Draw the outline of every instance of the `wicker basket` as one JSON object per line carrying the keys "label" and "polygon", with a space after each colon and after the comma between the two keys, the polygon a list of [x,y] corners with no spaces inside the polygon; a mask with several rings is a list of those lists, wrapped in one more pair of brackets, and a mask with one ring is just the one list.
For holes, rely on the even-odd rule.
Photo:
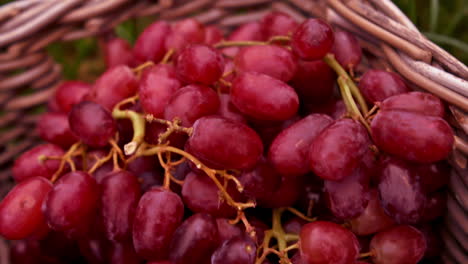
{"label": "wicker basket", "polygon": [[[37,142],[37,136],[33,131],[35,116],[30,114],[30,109],[47,101],[61,78],[61,68],[47,54],[44,48],[52,42],[72,40],[95,35],[108,31],[124,20],[136,17],[158,15],[159,19],[173,20],[192,16],[204,23],[215,23],[225,29],[262,17],[268,11],[274,10],[286,12],[299,21],[311,16],[324,18],[333,25],[356,33],[367,56],[364,67],[386,68],[397,71],[413,85],[434,94],[448,103],[452,116],[451,123],[456,133],[455,147],[450,158],[453,169],[451,176],[448,209],[442,234],[446,247],[442,260],[446,263],[468,263],[468,194],[468,183],[467,166],[468,144],[464,141],[468,132],[468,120],[466,114],[468,110],[468,67],[425,38],[402,12],[389,0],[285,0],[281,1],[265,0],[194,0],[190,1],[164,0],[66,0],[20,0],[0,7],[0,131],[0,198],[13,184],[9,167],[16,156]],[[0,239],[0,264],[9,263],[6,243]],[[21,93],[26,88],[33,89],[34,93]],[[247,9],[252,10],[247,13],[238,11]]]}

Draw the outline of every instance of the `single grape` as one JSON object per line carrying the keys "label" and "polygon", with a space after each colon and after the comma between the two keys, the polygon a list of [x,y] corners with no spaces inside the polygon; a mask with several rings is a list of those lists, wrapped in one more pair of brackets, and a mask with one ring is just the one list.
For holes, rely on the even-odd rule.
{"label": "single grape", "polygon": [[378,187],[379,192],[382,205],[386,213],[394,219],[398,223],[410,224],[419,222],[422,216],[426,199],[426,195],[423,193],[422,186],[416,171],[408,162],[394,158],[387,159],[382,166]]}
{"label": "single grape", "polygon": [[204,43],[211,46],[219,42],[223,39],[223,33],[221,29],[217,26],[213,26],[207,26],[205,29],[205,36]]}
{"label": "single grape", "polygon": [[[231,218],[235,217],[237,211],[235,208],[227,204],[224,199],[215,183],[207,175],[201,174],[197,175],[191,171],[186,177],[182,189],[182,197],[185,205],[192,211],[196,213],[207,213],[215,217],[222,217]],[[232,196],[234,200],[239,200],[240,195],[233,185],[228,185],[228,193]]]}
{"label": "single grape", "polygon": [[337,181],[341,180],[350,175],[359,165],[362,159],[369,149],[370,144],[370,140],[366,130],[360,123],[351,119],[342,119],[336,121],[324,130],[317,136],[312,141],[309,154],[309,161],[310,167],[315,174],[324,179],[328,180]]}
{"label": "single grape", "polygon": [[98,205],[99,193],[99,188],[95,180],[87,173],[79,171],[75,171],[64,175],[56,182],[53,188],[49,193],[43,207],[49,226],[54,230],[66,232],[71,237],[84,236],[90,225],[94,219]]}
{"label": "single grape", "polygon": [[216,116],[202,117],[194,123],[193,132],[186,145],[187,150],[202,161],[219,168],[240,169],[245,169],[252,168],[257,163],[263,152],[263,146],[260,138],[253,130],[244,124]]}
{"label": "single grape", "polygon": [[429,194],[426,201],[423,211],[422,220],[425,221],[431,221],[437,219],[437,218],[442,216],[446,213],[447,199],[447,195],[445,191],[441,190],[434,193]]}
{"label": "single grape", "polygon": [[390,97],[395,95],[400,94],[406,93],[410,91],[402,78],[398,74],[381,70],[370,69],[361,78],[359,82],[359,87],[365,99],[370,103],[381,102]]}
{"label": "single grape", "polygon": [[166,38],[165,42],[165,46],[167,50],[173,49],[177,52],[182,50],[185,47],[190,44],[203,43],[205,39],[205,27],[200,23],[196,20],[192,18],[187,18],[177,22],[177,23],[173,25],[171,33],[164,36]]}
{"label": "single grape", "polygon": [[60,164],[60,160],[52,159],[40,160],[41,157],[60,157],[65,154],[63,150],[58,146],[53,144],[41,144],[23,153],[15,160],[12,171],[13,173],[13,177],[17,183],[30,178],[37,176],[41,176],[45,178],[50,179],[58,169]]}
{"label": "single grape", "polygon": [[386,214],[380,203],[378,191],[376,190],[370,190],[370,198],[368,203],[364,211],[360,215],[355,218],[351,219],[349,222],[351,226],[351,231],[355,234],[360,236],[364,236],[373,234],[379,232],[388,228],[395,225],[395,221]]}
{"label": "single grape", "polygon": [[299,217],[294,217],[292,218],[283,224],[283,228],[286,233],[295,234],[299,234],[303,226],[309,222]]}
{"label": "single grape", "polygon": [[[141,174],[138,177],[139,183],[140,181],[141,189],[142,193],[144,193],[151,189],[152,187],[161,186],[163,185],[164,177],[164,171],[155,170],[153,171],[148,171]],[[176,192],[176,190],[173,191]],[[172,190],[172,185],[171,188]]]}
{"label": "single grape", "polygon": [[[262,30],[261,24],[255,21],[253,22],[245,23],[237,28],[228,36],[227,40],[232,41],[261,41],[265,40]],[[229,57],[234,57],[239,52],[240,48],[238,47],[229,47],[223,49],[222,52]]]}
{"label": "single grape", "polygon": [[182,85],[175,75],[175,70],[172,65],[163,64],[159,64],[145,71],[140,81],[139,92],[140,103],[146,114],[151,114],[155,117],[160,118],[164,116],[164,110],[167,105],[169,100],[172,96]]}
{"label": "single grape", "polygon": [[132,243],[128,242],[123,242],[125,243],[113,243],[109,250],[108,257],[108,263],[117,264],[141,264],[141,260],[136,253]]}
{"label": "single grape", "polygon": [[280,188],[281,181],[281,177],[265,159],[261,159],[257,164],[253,170],[247,171],[242,172],[238,178],[244,188],[243,194],[249,197],[256,199],[267,199],[273,193]]}
{"label": "single grape", "polygon": [[320,19],[310,18],[300,24],[293,34],[291,41],[291,45],[293,52],[297,54],[301,58],[307,60],[315,60],[320,59],[326,55],[331,49],[333,45],[334,39],[334,34],[332,28],[327,23]]}
{"label": "single grape", "polygon": [[184,221],[177,229],[172,237],[169,253],[169,260],[175,264],[184,264],[199,263],[201,264],[210,263],[210,258],[212,254],[219,245],[219,236],[215,219],[207,214],[194,214]]}
{"label": "single grape", "polygon": [[208,87],[203,85],[196,85],[192,84],[181,88],[175,92],[167,104],[164,114],[164,118],[167,120],[172,120],[177,117],[182,121],[182,125],[188,127],[192,126],[196,120],[207,115],[217,114],[219,107],[219,98],[215,91]]}
{"label": "single grape", "polygon": [[448,123],[443,119],[438,117],[426,116],[414,113],[397,111],[380,111],[372,121],[371,126],[373,139],[378,148],[391,154],[398,156],[407,160],[425,163],[439,161],[446,158],[452,150],[454,139],[453,131]]}
{"label": "single grape", "polygon": [[115,37],[111,37],[110,39],[104,40],[103,45],[104,60],[108,69],[120,65],[135,66],[136,63],[134,55],[132,51],[132,48],[129,43],[125,40],[121,38]]}
{"label": "single grape", "polygon": [[360,62],[362,57],[362,51],[359,42],[356,37],[352,34],[348,32],[344,31],[337,31],[334,35],[334,43],[331,51],[334,55],[336,59],[341,65],[343,67],[347,70],[351,70],[355,68]]}
{"label": "single grape", "polygon": [[412,112],[421,114],[426,115],[444,118],[445,114],[445,107],[441,100],[437,97],[431,94],[427,93],[414,91],[414,92],[405,93],[399,94],[389,97],[383,101],[380,105],[380,109],[386,111],[392,110]]}
{"label": "single grape", "polygon": [[141,257],[148,260],[160,260],[167,259],[169,252],[169,243],[177,227],[181,224],[184,211],[184,205],[178,195],[165,189],[155,187],[146,192],[139,201],[135,217],[133,223],[133,241],[136,252]]}
{"label": "single grape", "polygon": [[240,112],[232,103],[229,95],[227,94],[220,94],[219,97],[220,102],[220,106],[217,114],[227,119],[243,123],[247,122],[244,116]]}
{"label": "single grape", "polygon": [[327,64],[321,60],[308,61],[304,60],[298,60],[296,73],[291,81],[291,84],[298,94],[301,101],[306,104],[316,105],[325,101],[329,101],[332,97],[334,93],[334,88],[336,80],[336,75],[332,69]]}
{"label": "single grape", "polygon": [[182,79],[189,83],[199,83],[207,85],[210,85],[216,82],[222,76],[224,69],[224,59],[221,53],[217,50],[207,45],[194,44],[188,46],[181,51],[177,59],[176,68],[177,72]]}
{"label": "single grape", "polygon": [[167,37],[171,31],[171,26],[165,21],[158,21],[148,26],[142,33],[141,33],[136,41],[133,50],[133,54],[140,64],[148,61],[152,61],[158,63],[163,57],[166,52],[165,42]]}
{"label": "single grape", "polygon": [[95,147],[102,147],[107,145],[109,140],[113,137],[116,131],[116,124],[110,113],[100,105],[89,101],[84,101],[74,106],[69,114],[69,123],[71,131],[85,144]]}
{"label": "single grape", "polygon": [[41,209],[42,204],[50,190],[52,189],[52,184],[46,179],[42,177],[33,177],[27,179],[16,185],[0,203],[0,235],[10,240],[16,240],[23,239],[33,234],[42,226],[45,221],[45,218]]}
{"label": "single grape", "polygon": [[332,222],[320,221],[316,221],[303,226],[300,233],[299,247],[301,256],[304,262],[309,264],[322,263],[346,264],[355,262],[359,254],[359,244],[353,233],[341,226]]}
{"label": "single grape", "polygon": [[241,237],[236,237],[224,242],[213,254],[211,258],[211,264],[254,264],[256,257],[256,251],[257,247],[253,240],[247,236]]}
{"label": "single grape", "polygon": [[146,172],[148,172],[156,170],[162,167],[160,167],[156,157],[152,156],[140,156],[127,163],[127,165],[126,170],[134,175],[138,177],[140,175]]}
{"label": "single grape", "polygon": [[282,81],[286,82],[290,80],[294,77],[296,71],[297,65],[295,56],[288,49],[275,45],[260,45],[242,48],[236,56],[234,60],[236,71],[237,73],[254,72],[261,73]]}
{"label": "single grape", "polygon": [[229,219],[223,218],[217,218],[216,221],[217,227],[219,234],[219,241],[222,242],[232,239],[232,238],[242,236],[243,232],[237,225],[233,225],[229,223]]}
{"label": "single grape", "polygon": [[261,21],[260,20],[263,35],[266,39],[276,36],[286,36],[291,35],[295,31],[298,26],[298,22],[287,14],[286,13],[274,11],[269,13],[263,17]]}
{"label": "single grape", "polygon": [[138,81],[132,70],[127,66],[123,65],[119,65],[109,69],[100,76],[95,82],[87,98],[89,100],[98,103],[110,111],[111,111],[116,104],[125,99],[136,94],[138,90]]}
{"label": "single grape", "polygon": [[277,171],[283,175],[294,176],[306,174],[309,170],[308,156],[311,143],[316,136],[333,122],[331,118],[325,115],[313,114],[304,118],[285,129],[276,137],[269,148],[268,157],[269,160]]}
{"label": "single grape", "polygon": [[299,198],[300,193],[297,191],[302,185],[303,179],[300,177],[291,177],[283,176],[280,186],[277,190],[272,193],[267,197],[263,197],[262,199],[258,199],[258,204],[264,207],[269,208],[276,208],[292,206]]}
{"label": "single grape", "polygon": [[66,81],[57,87],[55,94],[55,98],[58,105],[61,111],[65,113],[68,113],[74,105],[84,100],[84,99],[88,94],[91,90],[91,85],[87,83],[80,81]]}
{"label": "single grape", "polygon": [[373,253],[372,259],[375,264],[399,264],[403,263],[414,264],[418,263],[422,258],[426,249],[426,242],[422,233],[411,226],[402,225],[400,226],[396,226],[379,233],[373,237],[370,246]]}
{"label": "single grape", "polygon": [[102,191],[101,198],[101,213],[103,220],[106,233],[106,238],[111,241],[123,241],[131,238],[132,224],[139,198],[140,198],[140,185],[136,176],[128,171],[118,171],[109,175],[102,180],[101,187]]}
{"label": "single grape", "polygon": [[68,120],[68,116],[66,114],[54,112],[50,112],[42,115],[37,122],[37,127],[39,135],[42,139],[51,143],[59,146],[64,148],[68,148],[79,140],[71,131]]}
{"label": "single grape", "polygon": [[298,96],[292,87],[281,81],[264,74],[252,72],[247,72],[238,76],[233,82],[230,93],[232,102],[241,112],[250,117],[261,120],[279,121],[286,120],[294,116],[298,110],[299,102]]}
{"label": "single grape", "polygon": [[357,167],[351,174],[340,181],[333,181],[325,180],[324,190],[328,205],[333,214],[340,219],[349,219],[358,216],[363,213],[367,206],[370,198],[370,176],[369,171],[362,167]]}

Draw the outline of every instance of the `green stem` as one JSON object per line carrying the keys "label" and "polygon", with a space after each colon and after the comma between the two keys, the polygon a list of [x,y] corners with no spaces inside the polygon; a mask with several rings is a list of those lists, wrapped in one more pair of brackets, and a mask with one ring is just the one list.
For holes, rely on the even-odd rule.
{"label": "green stem", "polygon": [[132,155],[138,149],[139,145],[143,142],[145,134],[145,120],[143,116],[138,113],[134,111],[128,110],[120,110],[119,107],[115,107],[111,115],[116,119],[130,119],[132,123],[134,134],[133,132],[133,137],[131,142],[126,144],[124,147],[124,151],[126,155]]}
{"label": "green stem", "polygon": [[289,234],[285,234],[285,238],[286,242],[298,241],[299,239],[299,235],[297,234],[291,234],[287,233]]}
{"label": "green stem", "polygon": [[284,210],[283,208],[281,208],[273,210],[272,229],[275,237],[277,241],[279,251],[282,252],[287,248],[287,243],[285,237],[285,233],[281,223],[281,217]]}
{"label": "green stem", "polygon": [[267,42],[259,41],[224,41],[224,40],[214,45],[215,48],[237,47],[242,46],[247,46],[264,45],[268,45],[268,43]]}
{"label": "green stem", "polygon": [[371,129],[369,125],[365,119],[362,115],[351,94],[350,89],[347,82],[341,76],[338,78],[338,82],[342,96],[346,106],[349,113],[353,119],[361,122],[366,128],[369,132],[370,134],[371,130]]}

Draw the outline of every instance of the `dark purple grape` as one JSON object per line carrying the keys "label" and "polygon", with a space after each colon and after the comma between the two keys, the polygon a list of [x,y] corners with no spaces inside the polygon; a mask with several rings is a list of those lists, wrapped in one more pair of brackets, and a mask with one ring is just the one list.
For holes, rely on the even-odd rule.
{"label": "dark purple grape", "polygon": [[280,46],[272,45],[260,45],[256,46],[252,46],[241,49],[239,53],[236,56],[234,60],[236,72],[239,74],[247,72],[254,72],[261,73],[282,81],[286,82],[292,79],[295,74],[297,66],[297,60],[289,50]]}
{"label": "dark purple grape", "polygon": [[377,190],[370,190],[370,199],[364,211],[357,217],[349,221],[351,228],[350,228],[353,233],[360,236],[364,236],[373,234],[379,232],[388,228],[396,224],[395,223],[394,220],[387,215],[383,209],[380,203],[379,195]]}
{"label": "dark purple grape", "polygon": [[196,263],[203,264],[210,263],[210,258],[212,254],[219,245],[219,236],[215,219],[207,214],[194,214],[183,222],[177,229],[172,237],[170,245],[169,256],[170,261],[176,264],[187,264]]}
{"label": "dark purple grape", "polygon": [[306,264],[302,259],[301,254],[300,256],[300,252],[297,252],[296,255],[295,253],[291,259],[291,263],[294,264]]}
{"label": "dark purple grape", "polygon": [[427,223],[420,226],[418,226],[418,230],[422,233],[425,239],[426,243],[426,250],[424,256],[426,258],[434,258],[440,257],[441,253],[444,248],[444,242],[439,233],[439,231],[434,225],[430,223]]}
{"label": "dark purple grape", "polygon": [[102,194],[101,197],[101,213],[106,233],[106,238],[111,241],[123,241],[131,238],[132,226],[133,220],[140,195],[140,185],[136,176],[128,171],[118,171],[108,175],[101,183]]}
{"label": "dark purple grape", "polygon": [[42,139],[49,142],[57,145],[64,148],[68,148],[79,140],[71,131],[68,120],[68,116],[64,113],[50,112],[42,115],[39,119],[37,123],[37,127],[39,135]]}
{"label": "dark purple grape", "polygon": [[242,236],[243,232],[238,226],[230,224],[228,219],[224,218],[217,218],[216,221],[217,227],[219,234],[219,241],[222,242],[229,240],[235,237]]}
{"label": "dark purple grape", "polygon": [[308,61],[304,60],[298,60],[298,65],[297,70],[291,82],[291,84],[298,94],[301,102],[308,104],[315,105],[331,99],[334,93],[334,88],[336,80],[336,75],[332,69],[327,64],[321,60]]}
{"label": "dark purple grape", "polygon": [[53,175],[58,169],[60,164],[60,160],[50,159],[43,161],[39,159],[42,156],[47,156],[60,157],[66,153],[58,146],[51,144],[41,144],[21,154],[15,161],[13,167],[13,177],[17,183],[30,178],[37,176],[41,176],[45,178],[50,179]]}
{"label": "dark purple grape", "polygon": [[300,177],[283,177],[279,188],[268,196],[258,200],[258,204],[264,207],[270,208],[274,208],[287,207],[292,206],[299,198],[300,193],[298,191],[302,185],[303,179]]}
{"label": "dark purple grape", "polygon": [[94,219],[98,205],[99,193],[99,188],[95,180],[89,174],[79,171],[71,172],[61,177],[55,184],[53,188],[49,193],[43,207],[49,225],[53,230],[66,232],[71,237],[84,236],[89,227]]}
{"label": "dark purple grape", "polygon": [[197,157],[202,161],[219,168],[240,169],[246,169],[251,168],[257,163],[263,152],[263,145],[258,135],[251,128],[241,123],[235,122],[218,116],[202,117],[194,123],[193,132],[188,141],[186,147],[188,151]]}
{"label": "dark purple grape", "polygon": [[135,66],[136,62],[132,50],[132,48],[129,43],[125,40],[121,38],[116,37],[112,37],[109,39],[104,41],[103,46],[104,59],[108,69],[120,65]]}
{"label": "dark purple grape", "polygon": [[223,33],[221,29],[217,26],[213,25],[211,26],[207,26],[205,29],[205,36],[204,43],[211,46],[219,42],[223,39]]}
{"label": "dark purple grape", "polygon": [[55,94],[55,98],[58,105],[61,111],[65,113],[68,113],[74,105],[84,100],[84,99],[88,94],[91,90],[91,85],[87,83],[79,81],[66,81],[57,87]]}
{"label": "dark purple grape", "polygon": [[353,233],[341,226],[332,222],[320,221],[315,222],[304,225],[300,233],[299,247],[302,260],[306,263],[311,264],[327,263],[344,264],[354,263],[359,255],[359,244]]}
{"label": "dark purple grape", "polygon": [[451,166],[445,161],[429,164],[423,164],[417,165],[418,174],[420,175],[420,179],[424,189],[426,193],[432,193],[442,188],[448,184],[450,176],[450,172]]}
{"label": "dark purple grape", "polygon": [[398,74],[381,70],[370,69],[361,78],[359,82],[359,87],[365,99],[370,103],[381,102],[390,97],[399,94],[405,93],[410,91],[409,89],[403,80]]}
{"label": "dark purple grape", "polygon": [[283,175],[290,176],[294,176],[306,174],[309,170],[308,156],[311,143],[315,137],[333,122],[331,118],[325,115],[313,114],[304,118],[285,129],[276,137],[269,148],[268,157],[269,160],[277,171]]}
{"label": "dark purple grape", "polygon": [[141,105],[145,113],[151,114],[155,117],[160,118],[164,116],[164,110],[173,94],[182,86],[181,82],[176,78],[174,67],[166,64],[159,64],[145,71],[140,81],[139,92]]}
{"label": "dark purple grape", "polygon": [[215,91],[208,87],[203,85],[193,85],[193,84],[181,88],[175,92],[166,106],[164,114],[164,118],[168,120],[172,120],[177,117],[182,121],[182,125],[188,127],[192,126],[196,120],[207,115],[217,114],[219,107],[219,98]]}
{"label": "dark purple grape", "polygon": [[317,136],[312,141],[309,154],[309,161],[310,167],[315,174],[320,177],[327,180],[337,181],[341,180],[350,175],[359,165],[361,160],[368,151],[370,144],[370,140],[366,130],[360,123],[351,119],[342,119],[336,121],[331,125],[325,129]]}
{"label": "dark purple grape", "polygon": [[104,239],[95,237],[87,237],[78,241],[80,253],[86,260],[90,264],[103,264],[107,263],[109,252],[111,245],[109,242]]}
{"label": "dark purple grape", "polygon": [[164,36],[165,40],[165,46],[167,50],[172,49],[176,51],[181,51],[185,47],[190,44],[197,43],[203,43],[205,39],[205,27],[200,23],[196,20],[192,18],[187,18],[177,22],[177,23],[173,25],[171,33]]}
{"label": "dark purple grape", "polygon": [[143,173],[153,171],[160,167],[156,157],[152,156],[141,156],[137,158],[136,158],[130,162],[127,163],[127,165],[126,170],[127,170],[132,173],[137,177]]}
{"label": "dark purple grape", "polygon": [[211,264],[254,264],[256,257],[256,251],[257,247],[253,240],[247,236],[241,237],[236,237],[224,242],[213,254],[211,258]]}
{"label": "dark purple grape", "polygon": [[412,224],[420,221],[423,213],[426,197],[423,191],[421,183],[416,170],[411,165],[404,161],[392,158],[385,161],[382,167],[378,188],[382,205],[386,213],[394,219],[398,223]]}
{"label": "dark purple grape", "polygon": [[438,117],[426,116],[414,113],[397,111],[380,111],[372,121],[371,126],[373,139],[378,148],[391,154],[398,156],[407,160],[425,163],[439,161],[446,158],[452,150],[454,139],[453,131],[448,123],[443,119]]}
{"label": "dark purple grape", "polygon": [[287,36],[292,34],[298,26],[298,22],[287,14],[286,13],[274,11],[269,13],[262,18],[261,23],[262,32],[264,37],[268,39],[275,36]]}
{"label": "dark purple grape", "polygon": [[85,144],[95,147],[103,147],[107,145],[109,140],[113,137],[116,131],[116,124],[110,113],[100,105],[94,102],[84,101],[74,106],[69,114],[69,122],[71,131]]}
{"label": "dark purple grape", "polygon": [[139,36],[135,44],[133,49],[133,53],[135,57],[139,63],[143,63],[147,61],[152,61],[156,63],[160,61],[163,57],[166,52],[165,43],[167,36],[171,33],[171,28],[169,24],[165,21],[157,21],[146,28]]}
{"label": "dark purple grape", "polygon": [[189,83],[199,83],[207,85],[210,85],[219,80],[223,73],[224,69],[224,59],[222,55],[218,50],[206,45],[194,45],[186,46],[180,53],[177,59],[176,68],[177,72],[182,79]]}
{"label": "dark purple grape", "polygon": [[141,174],[139,174],[138,179],[140,182],[141,187],[141,191],[144,193],[151,189],[153,187],[157,186],[161,186],[163,185],[164,177],[164,172],[162,171],[156,170],[154,171],[148,171]]}
{"label": "dark purple grape", "polygon": [[184,211],[184,206],[179,196],[173,192],[160,188],[152,188],[143,195],[139,201],[135,217],[133,223],[133,241],[136,252],[141,257],[148,260],[160,260],[167,259],[169,252],[169,243],[177,227],[181,224]]}
{"label": "dark purple grape", "polygon": [[300,24],[292,36],[291,45],[293,52],[297,54],[301,58],[307,60],[315,60],[320,59],[326,55],[331,49],[333,45],[334,39],[334,34],[332,28],[327,23],[320,19],[310,18]]}
{"label": "dark purple grape", "polygon": [[111,111],[116,104],[125,99],[136,94],[138,90],[138,81],[132,70],[127,66],[123,65],[119,65],[105,71],[95,82],[89,94],[88,99],[101,105],[108,110]]}
{"label": "dark purple grape", "polygon": [[281,181],[281,177],[265,159],[261,159],[257,164],[253,170],[247,171],[242,172],[238,178],[244,188],[243,194],[249,197],[256,199],[267,199],[273,193],[280,188]]}
{"label": "dark purple grape", "polygon": [[247,122],[244,116],[240,112],[232,103],[229,95],[227,94],[221,94],[219,95],[220,105],[218,115],[219,115],[227,119],[243,123]]}
{"label": "dark purple grape", "polygon": [[423,221],[431,221],[437,219],[437,218],[442,216],[446,213],[447,199],[447,195],[445,191],[441,190],[434,193],[429,194],[428,196],[425,204],[423,213],[422,218]]}
{"label": "dark purple grape", "polygon": [[432,94],[414,91],[414,92],[399,94],[389,97],[383,101],[380,105],[380,109],[386,111],[392,110],[418,113],[424,115],[434,116],[437,117],[444,118],[445,114],[445,107],[441,100],[437,97]]}
{"label": "dark purple grape", "polygon": [[370,246],[373,253],[372,259],[375,264],[399,264],[403,263],[414,264],[418,263],[422,258],[426,249],[426,242],[422,233],[411,226],[402,225],[400,226],[396,226],[379,233],[373,237]]}
{"label": "dark purple grape", "polygon": [[0,235],[10,240],[16,240],[23,239],[38,231],[45,222],[45,218],[41,209],[42,204],[50,190],[52,189],[52,184],[46,179],[42,177],[33,177],[27,179],[16,185],[0,203]]}
{"label": "dark purple grape", "polygon": [[335,40],[334,38],[334,43],[331,51],[334,55],[336,59],[341,65],[343,67],[347,70],[355,69],[356,66],[360,63],[362,56],[362,51],[359,42],[356,37],[352,34],[348,32],[344,31],[338,31],[334,33]]}
{"label": "dark purple grape", "polygon": [[363,213],[367,206],[370,198],[370,192],[369,188],[370,182],[370,176],[369,171],[362,167],[358,167],[352,174],[339,181],[333,181],[325,180],[324,186],[324,190],[328,206],[335,217],[342,219],[349,219],[358,216]]}
{"label": "dark purple grape", "polygon": [[261,120],[280,121],[288,119],[295,115],[298,109],[299,104],[299,100],[297,95],[293,88],[281,81],[264,74],[252,72],[247,72],[238,76],[234,81],[231,88],[231,99],[233,103],[241,112],[250,117]]}
{"label": "dark purple grape", "polygon": [[10,256],[9,261],[14,264],[43,264],[43,262],[39,246],[39,242],[36,240],[18,240],[20,241],[15,241],[11,244],[10,249]]}
{"label": "dark purple grape", "polygon": [[298,217],[293,217],[295,218],[292,218],[283,224],[283,228],[286,233],[295,234],[299,234],[303,226],[308,223],[307,221],[303,219]]}

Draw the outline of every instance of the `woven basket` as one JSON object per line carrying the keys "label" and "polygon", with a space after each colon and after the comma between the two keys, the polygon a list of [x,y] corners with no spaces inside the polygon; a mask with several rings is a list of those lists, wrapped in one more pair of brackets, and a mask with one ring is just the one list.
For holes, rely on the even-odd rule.
{"label": "woven basket", "polygon": [[[12,185],[10,166],[17,155],[38,142],[38,138],[33,129],[36,116],[30,114],[32,108],[45,103],[53,93],[55,86],[61,81],[61,68],[47,54],[44,48],[52,42],[67,41],[100,34],[108,31],[124,20],[136,17],[157,15],[159,19],[174,20],[192,16],[203,23],[211,24],[215,23],[226,30],[245,22],[258,19],[271,10],[283,11],[299,21],[311,16],[324,18],[335,27],[345,29],[356,34],[367,56],[363,67],[384,68],[398,72],[416,87],[432,93],[448,103],[452,117],[450,121],[456,133],[455,147],[450,158],[453,168],[450,180],[450,188],[445,225],[442,231],[446,249],[442,258],[445,263],[468,263],[468,197],[467,193],[468,187],[467,165],[468,145],[465,141],[468,130],[468,81],[468,67],[424,37],[403,13],[389,0],[288,0],[281,1],[265,0],[194,0],[190,1],[160,0],[66,0],[21,0],[0,7],[0,113],[0,198]],[[0,239],[0,264],[9,264],[6,243]],[[33,89],[34,93],[20,95],[25,88]]]}

